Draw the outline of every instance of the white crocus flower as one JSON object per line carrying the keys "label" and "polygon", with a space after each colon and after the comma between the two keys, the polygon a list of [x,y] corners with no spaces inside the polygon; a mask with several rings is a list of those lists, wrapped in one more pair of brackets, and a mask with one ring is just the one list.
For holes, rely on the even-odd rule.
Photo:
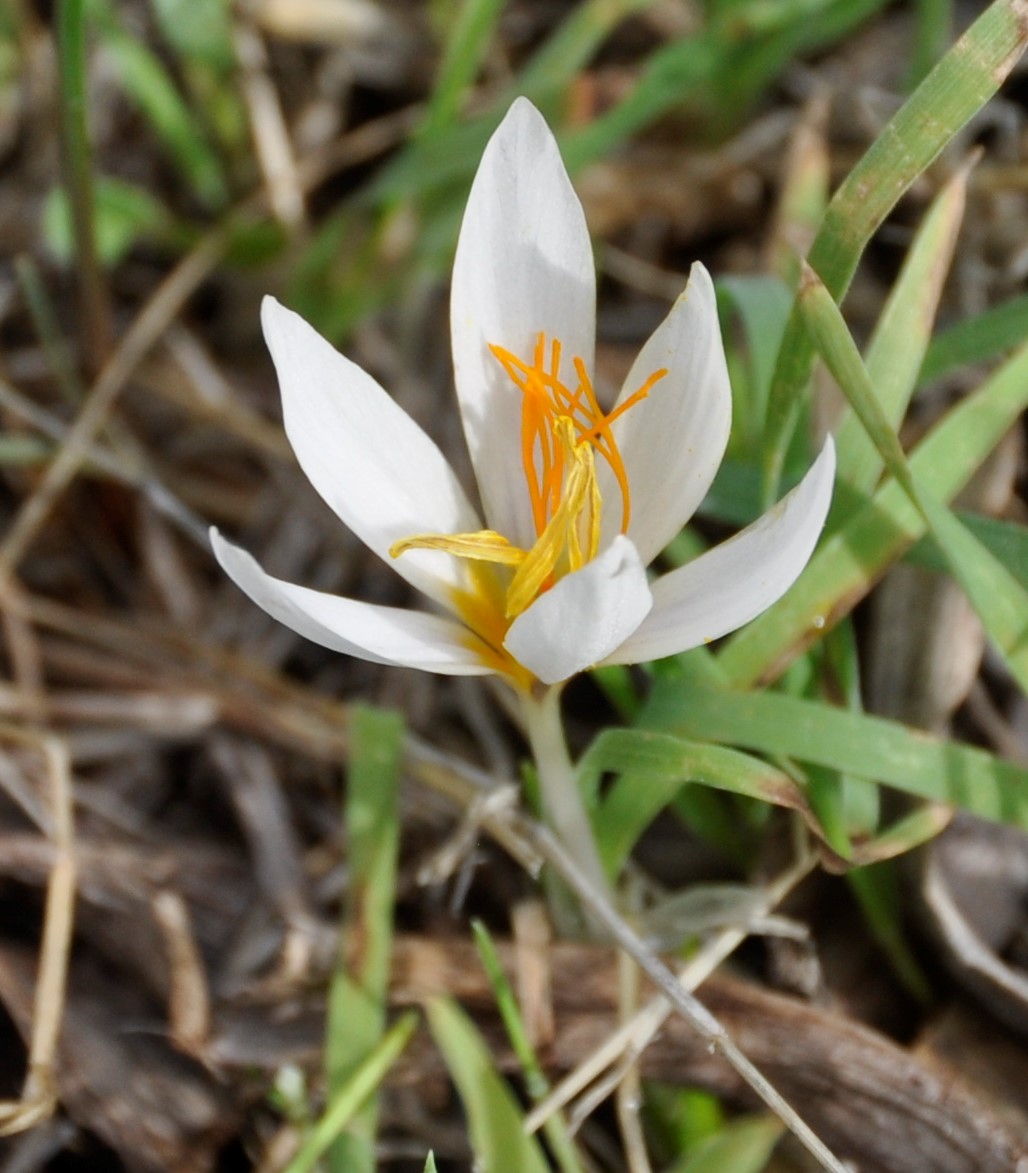
{"label": "white crocus flower", "polygon": [[686,288],[637,358],[612,409],[605,413],[594,396],[595,270],[585,218],[546,123],[528,100],[517,99],[484,151],[461,228],[453,275],[451,329],[459,407],[479,490],[484,523],[440,450],[373,378],[335,350],[298,316],[269,298],[263,306],[263,328],[280,380],[286,431],[304,473],[339,517],[364,543],[436,604],[439,614],[399,609],[334,596],[271,577],[246,553],[212,531],[213,550],[225,571],[263,609],[301,635],[329,648],[371,661],[449,674],[500,674],[525,694],[562,681],[591,665],[641,662],[687,650],[739,628],[787,591],[808,561],[826,517],[834,478],[834,450],[830,440],[800,485],[768,513],[731,540],[650,583],[645,569],[692,515],[706,493],[723,456],[730,429],[730,389],[710,276],[695,264]]}

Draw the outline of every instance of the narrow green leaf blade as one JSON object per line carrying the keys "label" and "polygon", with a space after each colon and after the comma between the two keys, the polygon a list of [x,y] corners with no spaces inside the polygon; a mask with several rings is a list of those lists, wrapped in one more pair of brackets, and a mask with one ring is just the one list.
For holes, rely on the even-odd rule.
{"label": "narrow green leaf blade", "polygon": [[[1028,45],[1028,27],[1023,0],[995,0],[936,66],[888,124],[833,196],[808,258],[835,301],[841,303],[867,242],[906,190],[957,133],[996,92]],[[793,424],[812,366],[814,352],[797,306],[783,341],[769,400],[765,455],[766,495],[774,497]]]}
{"label": "narrow green leaf blade", "polygon": [[1028,828],[1028,771],[977,748],[936,739],[883,718],[853,713],[819,702],[768,692],[740,693],[699,688],[670,688],[659,682],[644,718],[646,726],[687,738],[703,738],[770,755],[781,755],[879,781],[918,797],[961,807],[983,817]]}
{"label": "narrow green leaf blade", "polygon": [[927,493],[922,493],[922,501],[932,525],[933,536],[943,551],[950,571],[963,588],[989,636],[1023,690],[1028,694],[1028,592],[1006,568],[951,511]]}
{"label": "narrow green leaf blade", "polygon": [[[398,790],[405,724],[398,714],[357,705],[352,712],[350,765],[346,802],[346,822],[350,873],[340,962],[330,987],[325,1062],[330,1094],[343,1087],[378,1044],[385,1029],[398,841]],[[343,1173],[360,1173],[374,1169],[374,1143],[377,1124],[377,1107],[373,1098],[352,1123],[350,1132],[332,1145],[330,1165]]]}
{"label": "narrow green leaf blade", "polygon": [[[865,357],[868,379],[888,425],[897,430],[905,415],[931,335],[938,304],[950,265],[965,207],[969,165],[960,169],[940,191],[920,226],[873,333]],[[861,425],[858,414],[852,409],[846,413],[835,433],[838,451],[838,477],[866,496],[873,490],[882,471],[883,460]]]}
{"label": "narrow green leaf blade", "polygon": [[524,1132],[523,1117],[511,1091],[495,1068],[484,1042],[471,1021],[452,999],[434,998],[425,1005],[430,1029],[458,1089],[468,1118],[470,1137],[477,1163],[489,1173],[547,1173],[547,1164],[539,1144]]}
{"label": "narrow green leaf blade", "polygon": [[[878,490],[870,503],[819,547],[802,576],[784,598],[727,641],[717,658],[730,684],[745,688],[780,671],[802,646],[813,641],[834,618],[847,613],[866,593],[885,569],[926,532],[927,526],[896,483],[891,481]],[[941,501],[951,501],[1028,405],[1028,350],[1026,346],[1001,367],[976,393],[956,406],[921,442],[910,456],[911,469],[925,489]]]}
{"label": "narrow green leaf blade", "polygon": [[297,1154],[286,1168],[285,1173],[310,1173],[382,1081],[407,1044],[417,1025],[417,1015],[413,1011],[403,1015],[364,1060],[331,1095],[325,1112]]}

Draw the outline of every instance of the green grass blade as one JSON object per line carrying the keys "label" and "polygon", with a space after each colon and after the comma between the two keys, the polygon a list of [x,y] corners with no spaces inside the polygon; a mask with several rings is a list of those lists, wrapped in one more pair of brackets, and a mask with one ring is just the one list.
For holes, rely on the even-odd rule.
{"label": "green grass blade", "polygon": [[537,1141],[525,1133],[522,1113],[510,1089],[496,1070],[485,1044],[472,1022],[451,999],[434,998],[425,1005],[429,1026],[460,1094],[468,1119],[470,1137],[477,1164],[486,1173],[547,1173],[547,1162]]}
{"label": "green grass blade", "polygon": [[[934,200],[917,233],[876,326],[866,354],[867,377],[889,426],[897,430],[905,414],[929,343],[941,292],[950,266],[965,205],[969,167],[963,167],[947,183]],[[884,463],[862,426],[855,410],[849,409],[836,431],[839,479],[866,496],[875,488]]]}
{"label": "green grass blade", "polygon": [[920,83],[942,56],[952,37],[953,13],[953,0],[915,0],[916,20],[914,44],[908,71],[907,88],[912,88]]}
{"label": "green grass blade", "polygon": [[[985,628],[1023,689],[1028,693],[1028,594],[998,559],[994,558],[944,505],[935,500],[930,489],[919,493],[903,451],[877,398],[868,373],[838,309],[820,281],[808,269],[800,296],[800,305],[820,353],[867,432],[881,458],[921,514],[944,555],[950,572],[962,585]],[[916,364],[908,367],[912,379]]]}
{"label": "green grass blade", "polygon": [[890,861],[864,868],[854,869],[847,874],[846,880],[859,904],[865,920],[873,936],[895,972],[904,985],[922,1005],[928,1005],[932,999],[931,987],[905,934],[902,919],[903,902],[898,881],[896,864]]}
{"label": "green grass blade", "polygon": [[[748,361],[745,380],[733,380],[734,422],[731,446],[733,451],[757,452],[766,409],[767,397],[776,358],[791,310],[792,295],[788,287],[778,278],[764,275],[723,277],[717,284],[719,306],[734,310],[742,327]],[[740,382],[745,392],[743,397],[739,386]]]}
{"label": "green grass blade", "polygon": [[219,158],[209,145],[198,127],[196,120],[158,57],[143,43],[127,33],[109,4],[94,0],[92,5],[102,32],[104,46],[111,59],[125,92],[135,101],[157,136],[164,144],[199,200],[208,207],[221,208],[228,199],[228,190]]}
{"label": "green grass blade", "polygon": [[[340,963],[330,989],[325,1064],[330,1096],[346,1085],[380,1041],[385,1028],[398,839],[397,801],[404,728],[400,715],[357,705],[352,711],[351,754],[346,802],[349,878]],[[378,1119],[374,1098],[351,1123],[351,1132],[333,1143],[329,1163],[338,1173],[359,1173],[375,1169],[374,1142]]]}
{"label": "green grass blade", "polygon": [[1028,293],[1010,299],[974,317],[961,322],[939,333],[929,346],[918,379],[919,386],[927,385],[967,365],[989,361],[1021,345],[1028,337]]}
{"label": "green grass blade", "polygon": [[561,93],[586,66],[615,27],[623,21],[653,5],[657,0],[586,0],[570,8],[566,17],[526,64],[514,84],[512,93],[502,106],[518,92],[531,97],[543,108],[547,110],[553,97]]}
{"label": "green grass blade", "polygon": [[[1022,0],[995,0],[925,79],[881,133],[833,196],[808,258],[835,301],[841,303],[866,244],[902,195],[955,135],[996,92],[1028,44],[1028,25]],[[814,351],[797,307],[786,331],[769,399],[765,459],[766,496],[775,496],[792,427],[811,371]]]}
{"label": "green grass blade", "polygon": [[[849,611],[891,563],[926,532],[926,524],[894,481],[884,485],[855,517],[823,543],[796,584],[783,599],[727,641],[717,658],[728,681],[736,687],[747,687],[780,671],[803,645],[812,642],[833,619]],[[941,501],[949,501],[965,485],[987,455],[1028,406],[1028,346],[1016,354],[975,393],[952,409],[915,449],[909,461],[913,472],[925,489]]]}
{"label": "green grass blade", "polygon": [[87,118],[88,100],[86,57],[86,14],[83,0],[59,0],[55,13],[58,64],[61,161],[62,181],[71,210],[76,259],[80,320],[79,327],[86,364],[92,374],[97,374],[106,360],[110,346],[110,312],[107,288],[98,258],[93,156]]}
{"label": "green grass blade", "polygon": [[879,781],[915,796],[960,807],[982,817],[1028,827],[1028,771],[977,748],[936,739],[886,719],[850,712],[819,702],[768,692],[739,693],[699,688],[674,688],[658,683],[645,718],[647,726],[685,738],[699,737],[765,754],[781,755]]}
{"label": "green grass blade", "polygon": [[503,7],[503,0],[464,0],[451,20],[438,74],[423,122],[417,133],[420,140],[429,139],[451,125],[458,117],[465,90],[473,81],[481,66],[494,32],[496,24]]}
{"label": "green grass blade", "polygon": [[817,351],[825,363],[885,465],[913,502],[920,508],[916,488],[900,442],[876,395],[866,368],[839,308],[814,270],[805,265],[797,298],[799,310]]}
{"label": "green grass blade", "polygon": [[[472,928],[477,949],[491,986],[510,1044],[521,1069],[529,1098],[536,1104],[549,1093],[550,1086],[531,1041],[513,990],[491,937],[481,921],[472,921]],[[549,1116],[542,1127],[561,1173],[582,1173],[582,1167],[562,1115],[558,1112]]]}
{"label": "green grass blade", "polygon": [[1009,670],[1024,691],[1028,695],[1028,592],[1006,568],[951,511],[924,491],[920,496],[931,523],[933,536],[943,551],[951,574],[960,584],[979,617],[987,634],[1003,657]]}
{"label": "green grass blade", "polygon": [[326,1110],[297,1154],[286,1168],[285,1173],[310,1173],[380,1084],[416,1029],[418,1020],[416,1013],[412,1011],[401,1017],[345,1082],[330,1095]]}
{"label": "green grass blade", "polygon": [[573,170],[600,156],[675,107],[690,99],[709,100],[710,93],[718,96],[708,113],[724,133],[758,95],[796,56],[832,42],[883,6],[883,0],[814,0],[805,13],[790,13],[778,4],[765,9],[779,27],[771,29],[756,22],[734,19],[722,27],[715,21],[692,36],[673,41],[651,55],[630,93],[620,103],[565,140],[565,158]]}
{"label": "green grass blade", "polygon": [[766,1168],[773,1151],[785,1130],[783,1124],[774,1116],[756,1116],[729,1122],[718,1134],[703,1141],[693,1153],[667,1167],[664,1173],[759,1173]]}
{"label": "green grass blade", "polygon": [[826,838],[801,788],[786,774],[767,763],[733,750],[687,739],[675,733],[611,728],[599,734],[579,764],[580,780],[586,789],[595,788],[601,776],[608,773],[618,775],[592,818],[607,875],[616,877],[639,837],[659,811],[674,799],[684,784],[696,783],[797,811],[820,840]]}
{"label": "green grass blade", "polygon": [[[956,516],[990,554],[1001,562],[1006,569],[1022,587],[1028,590],[1028,527],[1012,522],[967,512],[957,512]],[[949,565],[934,542],[926,538],[913,547],[907,555],[905,560],[932,570],[946,571]]]}

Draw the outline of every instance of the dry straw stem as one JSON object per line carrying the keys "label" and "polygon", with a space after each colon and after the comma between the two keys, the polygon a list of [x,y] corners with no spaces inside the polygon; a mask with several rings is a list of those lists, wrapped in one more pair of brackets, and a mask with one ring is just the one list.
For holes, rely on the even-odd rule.
{"label": "dry straw stem", "polygon": [[76,870],[69,757],[65,743],[56,736],[3,724],[0,728],[0,740],[42,755],[47,792],[41,828],[53,842],[54,854],[47,887],[42,940],[31,1030],[27,1071],[20,1099],[0,1103],[0,1137],[32,1128],[49,1118],[56,1106],[56,1055],[64,1005],[73,922]]}
{"label": "dry straw stem", "polygon": [[[664,996],[656,996],[640,1009],[589,1056],[570,1072],[526,1118],[526,1128],[535,1132],[549,1116],[560,1110],[578,1097],[582,1097],[576,1115],[581,1109],[583,1101],[591,1105],[602,1100],[613,1089],[626,1065],[634,1060],[657,1034],[674,1008]],[[709,939],[676,975],[679,985],[686,991],[695,991],[750,934],[749,925],[739,925],[725,930]],[[765,888],[763,898],[754,910],[754,920],[770,914],[814,867],[816,856],[807,854]],[[586,1095],[591,1085],[596,1087],[595,1095]]]}
{"label": "dry straw stem", "polygon": [[[482,827],[502,843],[514,841],[519,859],[539,860],[549,865],[577,896],[591,921],[602,927],[621,950],[633,959],[654,983],[673,1010],[700,1034],[712,1051],[722,1054],[741,1078],[782,1121],[825,1170],[835,1173],[849,1173],[844,1164],[830,1151],[768,1081],[742,1053],[717,1019],[687,990],[682,987],[676,977],[610,904],[549,830],[506,803],[501,810],[482,810]],[[408,749],[407,767],[416,778],[446,793],[466,808],[481,800],[482,778],[458,763],[433,752],[426,772],[420,750]]]}

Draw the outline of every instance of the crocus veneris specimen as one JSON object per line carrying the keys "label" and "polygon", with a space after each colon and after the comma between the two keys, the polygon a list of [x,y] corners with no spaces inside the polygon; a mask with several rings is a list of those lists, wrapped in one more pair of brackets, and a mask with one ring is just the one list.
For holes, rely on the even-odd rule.
{"label": "crocus veneris specimen", "polygon": [[500,674],[524,693],[562,681],[591,665],[642,662],[686,650],[736,629],[776,601],[796,579],[810,557],[829,507],[834,474],[834,448],[829,440],[803,481],[768,513],[728,542],[651,582],[645,569],[692,515],[707,491],[724,454],[730,427],[730,390],[711,281],[703,266],[694,265],[687,287],[640,352],[613,407],[603,410],[594,390],[595,270],[585,219],[548,126],[528,100],[517,99],[485,149],[468,201],[452,275],[451,330],[458,404],[480,494],[481,516],[436,445],[368,374],[337,352],[298,316],[269,298],[263,306],[263,328],[280,379],[286,432],[306,476],[343,521],[362,541],[437,605],[433,612],[399,609],[338,597],[270,577],[249,555],[212,531],[214,550],[225,571],[258,605],[298,633],[329,648],[372,661],[450,674]]}

